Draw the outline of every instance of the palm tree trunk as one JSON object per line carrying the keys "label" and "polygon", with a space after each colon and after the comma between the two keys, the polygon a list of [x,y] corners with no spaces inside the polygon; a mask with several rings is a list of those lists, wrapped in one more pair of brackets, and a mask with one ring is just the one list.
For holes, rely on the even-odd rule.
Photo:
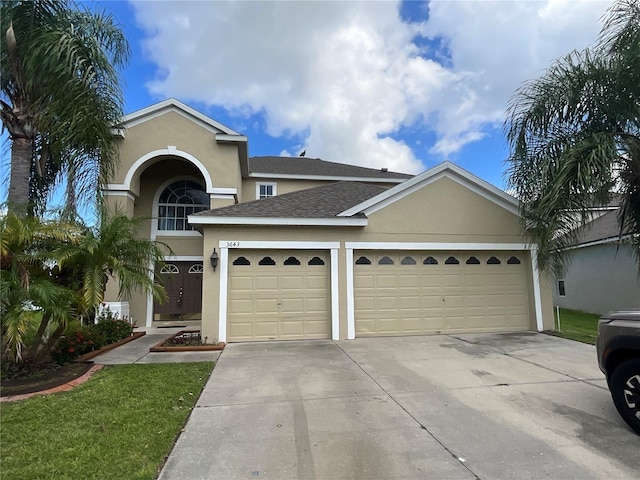
{"label": "palm tree trunk", "polygon": [[27,348],[22,360],[23,363],[32,362],[37,356],[39,352],[43,345],[43,337],[50,322],[51,317],[45,312],[43,312],[42,319],[31,346]]}
{"label": "palm tree trunk", "polygon": [[29,201],[29,182],[31,166],[32,152],[32,145],[29,139],[23,137],[13,138],[11,150],[11,166],[10,183],[8,195],[8,207],[10,212],[24,215]]}

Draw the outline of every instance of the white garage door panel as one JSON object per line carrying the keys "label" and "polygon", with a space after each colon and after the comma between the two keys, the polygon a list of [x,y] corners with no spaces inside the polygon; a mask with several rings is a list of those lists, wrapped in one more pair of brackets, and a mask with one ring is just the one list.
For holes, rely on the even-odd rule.
{"label": "white garage door panel", "polygon": [[[285,339],[330,338],[329,263],[329,252],[309,251],[252,251],[232,250],[229,254],[229,290],[227,323],[228,341],[247,341]],[[315,257],[321,258],[323,265],[308,264]],[[312,263],[319,263],[316,258]]]}
{"label": "white garage door panel", "polygon": [[[528,289],[524,264],[525,252],[381,252],[363,251],[354,253],[354,299],[356,336],[396,335],[511,330],[526,330],[530,328],[528,301]],[[459,264],[445,264],[450,257],[457,259]],[[517,258],[521,263],[507,261],[512,257]],[[437,265],[430,260],[424,263],[428,257],[435,258]],[[498,258],[499,264],[486,263],[493,262]]]}

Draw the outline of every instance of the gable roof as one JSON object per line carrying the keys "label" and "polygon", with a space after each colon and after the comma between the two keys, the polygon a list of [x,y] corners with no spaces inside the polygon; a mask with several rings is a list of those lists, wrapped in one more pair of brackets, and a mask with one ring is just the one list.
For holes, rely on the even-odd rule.
{"label": "gable roof", "polygon": [[385,169],[376,169],[322,160],[318,158],[298,157],[258,156],[249,158],[249,177],[262,178],[279,178],[345,180],[355,179],[361,181],[393,183],[400,183],[412,177],[412,175],[395,172],[390,172]]}
{"label": "gable roof", "polygon": [[220,133],[226,135],[238,136],[243,137],[246,142],[246,137],[201,113],[185,104],[174,98],[170,98],[160,102],[128,114],[122,118],[122,124],[126,127],[132,127],[136,125],[147,121],[170,112],[175,112],[211,131],[216,134]]}
{"label": "gable roof", "polygon": [[519,216],[519,201],[502,190],[481,179],[451,162],[445,161],[428,170],[365,201],[341,212],[339,216],[349,217],[361,213],[368,215],[387,206],[424,187],[429,184],[446,177],[466,187],[485,198]]}
{"label": "gable roof", "polygon": [[519,203],[517,199],[450,162],[444,162],[387,190],[381,187],[362,182],[344,181],[254,201],[203,211],[189,216],[189,222],[196,225],[205,224],[269,225],[342,225],[363,226],[367,225],[367,216],[442,178],[449,178],[513,213],[519,215]]}
{"label": "gable roof", "polygon": [[360,182],[349,182],[345,181],[293,192],[258,200],[203,211],[189,216],[189,223],[194,224],[252,224],[275,225],[279,224],[290,225],[343,225],[362,226],[367,224],[365,216],[361,214],[357,214],[349,218],[337,217],[340,212],[362,202],[367,199],[384,192],[384,188]]}
{"label": "gable roof", "polygon": [[136,111],[124,116],[121,120],[121,127],[115,133],[124,139],[126,135],[126,128],[130,128],[163,115],[169,112],[175,112],[212,133],[214,137],[215,142],[222,144],[233,144],[238,146],[239,159],[242,172],[246,174],[248,170],[248,142],[247,137],[212,119],[174,98],[170,98],[145,108]]}

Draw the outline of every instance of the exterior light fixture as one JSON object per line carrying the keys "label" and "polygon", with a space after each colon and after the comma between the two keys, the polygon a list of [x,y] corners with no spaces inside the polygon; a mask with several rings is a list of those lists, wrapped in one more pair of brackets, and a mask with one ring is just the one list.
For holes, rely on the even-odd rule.
{"label": "exterior light fixture", "polygon": [[214,248],[213,252],[210,257],[210,259],[211,265],[215,273],[219,260],[219,256],[215,248]]}

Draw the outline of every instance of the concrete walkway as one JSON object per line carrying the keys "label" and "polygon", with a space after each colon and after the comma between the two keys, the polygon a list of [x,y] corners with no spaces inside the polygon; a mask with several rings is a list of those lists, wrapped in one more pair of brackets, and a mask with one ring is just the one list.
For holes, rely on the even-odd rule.
{"label": "concrete walkway", "polygon": [[231,344],[226,347],[160,475],[159,480],[260,478],[277,480],[400,479],[604,479],[637,479],[640,471],[639,440],[617,415],[602,375],[596,364],[595,347],[545,335],[525,332],[514,334],[491,334],[359,339],[351,341],[315,341]]}
{"label": "concrete walkway", "polygon": [[169,337],[182,329],[168,329],[150,328],[145,330],[146,335],[116,348],[93,359],[94,363],[105,365],[130,364],[169,363],[178,363],[212,361],[217,361],[220,355],[221,351],[187,352],[149,352],[150,347]]}

